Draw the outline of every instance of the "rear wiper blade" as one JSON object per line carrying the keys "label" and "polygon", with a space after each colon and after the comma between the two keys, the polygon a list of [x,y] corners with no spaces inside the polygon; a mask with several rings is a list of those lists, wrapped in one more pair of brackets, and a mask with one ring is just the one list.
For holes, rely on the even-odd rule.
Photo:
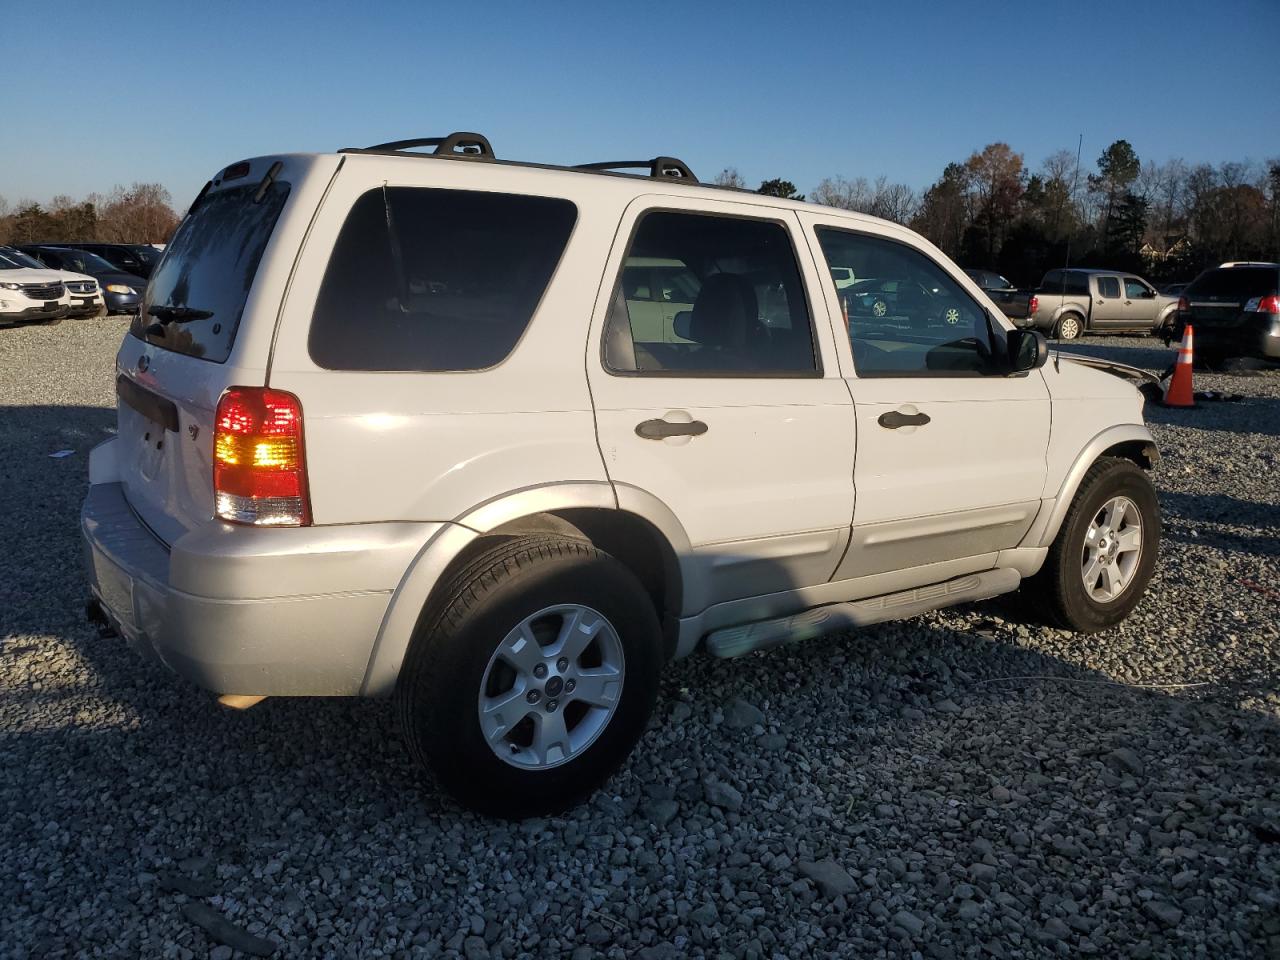
{"label": "rear wiper blade", "polygon": [[181,323],[211,318],[214,314],[210,311],[184,306],[175,306],[155,305],[148,308],[148,314],[157,318],[163,323],[177,322]]}

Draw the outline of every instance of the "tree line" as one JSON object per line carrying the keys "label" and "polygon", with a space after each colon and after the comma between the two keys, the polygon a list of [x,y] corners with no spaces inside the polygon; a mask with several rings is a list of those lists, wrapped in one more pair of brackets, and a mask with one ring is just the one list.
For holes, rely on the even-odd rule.
{"label": "tree line", "polygon": [[[962,162],[947,163],[939,179],[922,192],[884,177],[826,177],[806,197],[812,202],[865,213],[912,227],[964,266],[996,270],[1020,286],[1034,286],[1046,270],[1067,264],[1132,271],[1158,282],[1189,279],[1205,267],[1226,260],[1280,260],[1280,160],[1190,165],[1180,159],[1142,161],[1127,140],[1116,140],[1085,170],[1074,152],[1064,149],[1051,154],[1034,170],[1006,142],[991,143]],[[12,207],[0,196],[0,244],[89,241],[150,243],[167,241],[180,220],[168,191],[157,183],[137,183],[77,200],[61,194],[45,205],[27,200]],[[756,189],[761,194],[804,199],[790,180],[770,179]],[[738,170],[726,167],[714,180],[720,185],[747,189]]]}
{"label": "tree line", "polygon": [[[1139,273],[1156,282],[1188,280],[1205,267],[1229,260],[1280,260],[1280,160],[1191,165],[1182,160],[1142,161],[1128,141],[1116,140],[1088,168],[1078,162],[1077,153],[1065,149],[1052,153],[1034,170],[1006,142],[991,143],[962,162],[948,163],[937,181],[921,192],[882,176],[876,179],[833,177],[822,180],[806,197],[813,202],[877,216],[914,228],[965,267],[996,270],[1021,287],[1036,285],[1047,270],[1065,265],[1100,267]],[[789,180],[765,180],[755,192],[806,200]],[[744,180],[734,168],[725,168],[714,182],[745,189]]]}
{"label": "tree line", "polygon": [[154,243],[167,241],[180,220],[173,207],[170,192],[158,183],[135,183],[129,188],[118,185],[106,194],[92,193],[80,201],[66,195],[58,195],[46,204],[25,200],[12,207],[0,196],[0,244],[99,242]]}

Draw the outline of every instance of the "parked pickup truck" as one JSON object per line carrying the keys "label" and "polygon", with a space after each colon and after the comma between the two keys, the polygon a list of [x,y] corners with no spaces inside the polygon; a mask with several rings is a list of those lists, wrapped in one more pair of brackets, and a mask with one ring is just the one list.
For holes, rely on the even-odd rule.
{"label": "parked pickup truck", "polygon": [[975,282],[1000,309],[1005,316],[1012,320],[1026,320],[1034,310],[1031,302],[1034,298],[1029,292],[1021,291],[1003,276],[992,271],[977,269],[965,269],[966,275]]}
{"label": "parked pickup truck", "polygon": [[1032,298],[1036,304],[1029,316],[1031,326],[1065,340],[1074,339],[1086,333],[1143,332],[1159,335],[1167,326],[1171,329],[1176,319],[1177,298],[1158,293],[1150,283],[1135,275],[1109,270],[1073,268],[1048,271]]}

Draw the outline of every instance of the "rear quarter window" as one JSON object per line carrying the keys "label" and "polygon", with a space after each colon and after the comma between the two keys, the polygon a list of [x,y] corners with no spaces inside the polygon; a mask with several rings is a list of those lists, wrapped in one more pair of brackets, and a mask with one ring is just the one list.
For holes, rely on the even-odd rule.
{"label": "rear quarter window", "polygon": [[357,199],[338,236],[320,290],[309,333],[308,348],[313,361],[325,369],[340,370],[434,372],[479,370],[498,364],[510,354],[530,322],[558,264],[576,220],[576,207],[567,200],[547,197],[423,188],[391,187],[373,189]]}
{"label": "rear quarter window", "polygon": [[131,331],[135,337],[166,349],[213,362],[225,362],[230,354],[250,290],[262,256],[290,193],[288,183],[274,182],[258,202],[253,199],[259,188],[257,183],[208,193],[182,221],[149,282]]}

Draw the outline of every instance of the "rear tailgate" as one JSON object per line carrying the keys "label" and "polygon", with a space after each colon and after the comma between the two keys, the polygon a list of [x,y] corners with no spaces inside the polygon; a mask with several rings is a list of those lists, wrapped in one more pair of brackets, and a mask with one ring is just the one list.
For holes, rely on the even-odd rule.
{"label": "rear tailgate", "polygon": [[139,312],[117,355],[118,465],[127,500],[144,522],[166,543],[213,518],[212,455],[215,409],[225,388],[265,385],[275,324],[294,261],[323,193],[340,163],[337,157],[269,157],[231,166],[214,180],[184,218],[150,279]]}

